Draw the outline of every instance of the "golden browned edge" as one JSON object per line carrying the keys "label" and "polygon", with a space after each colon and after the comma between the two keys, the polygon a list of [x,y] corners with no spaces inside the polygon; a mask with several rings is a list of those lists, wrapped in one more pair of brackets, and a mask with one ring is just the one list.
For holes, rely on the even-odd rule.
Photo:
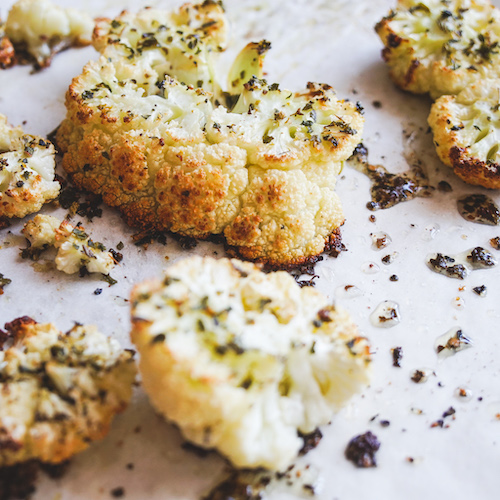
{"label": "golden browned edge", "polygon": [[489,163],[473,158],[468,157],[465,148],[461,148],[457,146],[453,146],[450,150],[449,157],[453,168],[456,175],[466,182],[473,185],[479,185],[491,189],[500,189],[500,165],[497,163]]}
{"label": "golden browned edge", "polygon": [[16,64],[16,57],[14,48],[9,38],[5,36],[0,36],[0,69],[5,69]]}

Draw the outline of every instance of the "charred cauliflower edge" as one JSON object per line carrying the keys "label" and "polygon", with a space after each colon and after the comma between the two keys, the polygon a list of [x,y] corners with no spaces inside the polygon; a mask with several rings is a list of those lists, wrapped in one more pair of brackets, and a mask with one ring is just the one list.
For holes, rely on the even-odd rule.
{"label": "charred cauliflower edge", "polygon": [[265,275],[253,264],[236,260],[193,257],[181,261],[168,268],[163,279],[137,284],[132,293],[132,340],[140,354],[139,368],[144,388],[157,410],[179,426],[184,436],[198,446],[217,449],[237,467],[261,467],[283,471],[295,458],[304,443],[298,433],[306,434],[329,422],[335,411],[368,382],[369,346],[365,338],[358,336],[358,330],[347,313],[330,304],[324,296],[311,288],[300,288],[284,270]]}
{"label": "charred cauliflower edge", "polygon": [[59,463],[88,447],[91,442],[103,438],[107,433],[114,415],[124,410],[130,400],[136,373],[133,351],[121,349],[115,340],[104,337],[95,327],[76,325],[68,332],[62,333],[53,324],[39,324],[26,316],[5,324],[6,331],[0,331],[0,466],[8,466],[34,459],[48,463]]}
{"label": "charred cauliflower edge", "polygon": [[496,189],[500,189],[500,146],[498,125],[500,118],[500,79],[493,80],[481,80],[471,85],[456,96],[442,96],[432,106],[428,121],[434,135],[434,143],[439,157],[443,163],[453,168],[455,174],[468,183]]}
{"label": "charred cauliflower edge", "polygon": [[225,43],[226,20],[218,2],[206,1],[200,5],[186,5],[172,14],[148,8],[135,15],[124,13],[116,19],[98,21],[94,34],[94,45],[103,54],[98,61],[87,64],[82,74],[73,80],[66,97],[67,115],[57,133],[57,144],[64,154],[63,165],[73,183],[79,187],[103,195],[104,202],[121,210],[128,224],[144,229],[167,230],[187,236],[204,238],[221,233],[234,253],[244,258],[277,266],[296,265],[314,259],[336,239],[344,219],[339,199],[334,190],[337,175],[359,141],[364,122],[361,107],[337,99],[331,86],[311,83],[303,93],[293,93],[248,74],[249,69],[260,67],[250,61],[269,47],[265,44],[251,44],[237,60],[242,69],[232,68],[231,75],[240,74],[246,83],[233,79],[231,85],[242,93],[233,95],[223,92],[215,80],[212,59]]}
{"label": "charred cauliflower edge", "polygon": [[15,128],[9,125],[5,116],[0,114],[0,217],[15,217],[22,218],[29,214],[39,211],[43,204],[54,199],[58,196],[60,188],[59,182],[55,181],[55,150],[53,145],[47,140],[41,137],[25,134],[19,126]]}

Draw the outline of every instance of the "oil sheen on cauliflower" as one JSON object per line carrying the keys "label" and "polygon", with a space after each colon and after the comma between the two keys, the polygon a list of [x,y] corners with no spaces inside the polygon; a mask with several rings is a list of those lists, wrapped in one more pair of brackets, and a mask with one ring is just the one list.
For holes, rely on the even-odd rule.
{"label": "oil sheen on cauliflower", "polygon": [[500,97],[500,79],[493,80],[481,80],[471,85],[456,96],[442,96],[433,104],[429,118],[429,123],[433,132],[436,149],[442,162],[453,168],[455,173],[466,182],[496,189],[500,188],[500,154],[499,149]]}
{"label": "oil sheen on cauliflower", "polygon": [[40,137],[24,134],[20,127],[13,128],[8,123],[6,117],[0,114],[0,216],[21,218],[29,214],[39,211],[44,203],[52,200],[58,196],[61,184],[54,180],[55,172],[55,148],[49,141]]}
{"label": "oil sheen on cauliflower", "polygon": [[7,332],[0,331],[3,347],[0,351],[0,466],[8,466],[34,459],[49,463],[58,463],[87,448],[92,441],[102,439],[107,433],[114,415],[124,410],[130,400],[136,372],[132,351],[122,350],[115,340],[104,337],[95,327],[77,325],[64,334],[51,324],[39,324],[25,316],[5,325]]}
{"label": "oil sheen on cauliflower", "polygon": [[167,269],[163,280],[146,282],[135,287],[132,296],[132,339],[141,355],[139,367],[145,388],[154,405],[167,419],[176,423],[186,438],[203,448],[216,448],[237,467],[262,467],[279,470],[286,468],[296,457],[303,444],[298,432],[309,433],[330,421],[334,412],[368,381],[369,349],[366,339],[358,336],[357,329],[347,313],[329,304],[326,298],[311,288],[300,288],[289,274],[283,271],[264,275],[254,264],[237,260],[194,257],[179,262]]}
{"label": "oil sheen on cauliflower", "polygon": [[479,78],[494,78],[500,75],[500,11],[487,0],[399,0],[396,9],[378,23],[375,28],[385,46],[382,54],[390,69],[390,75],[397,85],[403,89],[416,93],[430,93],[433,99],[445,94],[456,94]]}
{"label": "oil sheen on cauliflower", "polygon": [[93,241],[81,225],[73,226],[67,220],[61,221],[54,217],[40,214],[24,225],[23,233],[30,243],[30,254],[37,255],[37,249],[43,250],[53,246],[58,250],[55,259],[57,269],[68,274],[75,274],[84,268],[90,273],[101,273],[107,276],[117,263],[102,243]]}
{"label": "oil sheen on cauliflower", "polygon": [[[340,100],[328,85],[309,83],[306,90],[296,93],[282,89],[246,72],[247,68],[260,67],[248,61],[257,51],[246,49],[231,73],[246,77],[231,88],[236,94],[223,93],[214,78],[212,58],[225,42],[225,22],[220,4],[206,0],[201,6],[185,6],[175,13],[146,9],[133,16],[125,14],[112,21],[97,25],[95,45],[104,55],[96,62],[90,62],[73,81],[67,94],[67,116],[58,131],[58,145],[64,154],[63,166],[77,186],[101,194],[107,204],[119,208],[128,224],[146,229],[168,230],[187,236],[205,238],[213,234],[222,234],[233,252],[245,258],[278,266],[306,262],[325,250],[338,236],[344,217],[334,186],[343,161],[348,158],[360,140],[363,123],[360,107]],[[267,47],[264,42],[253,46]]]}
{"label": "oil sheen on cauliflower", "polygon": [[35,65],[40,68],[49,66],[54,54],[72,46],[82,46],[90,44],[94,23],[93,19],[86,13],[72,8],[64,9],[47,0],[18,0],[10,9],[5,25],[5,34],[14,45],[16,52],[25,53],[35,61]]}

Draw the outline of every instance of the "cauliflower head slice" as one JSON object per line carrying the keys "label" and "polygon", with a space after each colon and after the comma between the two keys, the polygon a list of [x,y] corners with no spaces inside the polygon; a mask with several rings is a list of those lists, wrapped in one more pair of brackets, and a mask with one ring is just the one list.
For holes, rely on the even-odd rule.
{"label": "cauliflower head slice", "polygon": [[385,46],[382,54],[389,67],[391,77],[398,86],[413,93],[429,93],[434,99],[445,94],[456,94],[479,78],[496,78],[500,71],[500,11],[487,0],[399,0],[396,7],[376,25],[375,29]]}
{"label": "cauliflower head slice", "polygon": [[56,231],[61,224],[61,221],[55,217],[47,215],[37,214],[34,218],[26,223],[23,228],[22,232],[29,242],[30,243],[30,247],[38,249],[47,248],[55,245],[56,239]]}
{"label": "cauliflower head slice", "polygon": [[36,66],[42,68],[50,65],[53,55],[71,46],[82,46],[91,44],[92,32],[94,28],[94,21],[88,13],[71,8],[64,9],[47,0],[18,0],[10,9],[5,25],[5,33],[17,50],[25,51],[35,62]]}
{"label": "cauliflower head slice", "polygon": [[74,79],[67,95],[67,116],[58,131],[58,146],[64,153],[63,166],[77,186],[102,195],[105,203],[119,208],[128,223],[134,226],[172,231],[185,235],[204,238],[212,234],[223,234],[238,255],[278,266],[306,262],[327,249],[332,234],[337,235],[344,218],[338,198],[334,193],[335,181],[344,160],[348,158],[360,140],[364,122],[361,110],[351,103],[339,100],[329,86],[310,83],[304,92],[294,93],[257,79],[250,80],[239,97],[233,110],[214,104],[210,92],[184,85],[172,77],[156,74],[147,61],[137,61],[132,64],[125,59],[110,62],[104,57],[86,66],[82,75]]}
{"label": "cauliflower head slice", "polygon": [[60,184],[54,180],[55,174],[55,148],[49,141],[38,136],[24,134],[20,127],[13,128],[9,125],[5,116],[0,114],[0,216],[23,218],[29,214],[39,211],[43,204],[56,198],[59,194]]}
{"label": "cauliflower head slice", "polygon": [[443,163],[453,168],[454,172],[465,182],[495,189],[500,189],[500,169],[499,132],[498,123],[500,123],[500,79],[478,80],[456,96],[442,96],[433,104],[428,120],[434,135],[434,142],[438,155]]}
{"label": "cauliflower head slice", "polygon": [[158,9],[146,8],[136,14],[125,11],[115,19],[98,19],[93,35],[93,46],[110,59],[125,58],[133,64],[138,60],[142,64],[146,62],[154,74],[175,76],[180,82],[214,92],[220,91],[215,78],[212,57],[213,53],[219,52],[225,48],[227,32],[227,24],[223,9],[219,3],[209,0],[199,4],[184,4],[179,10],[170,12]]}
{"label": "cauliflower head slice", "polygon": [[88,447],[91,442],[103,438],[107,433],[114,415],[124,410],[130,400],[136,373],[133,351],[121,349],[115,339],[107,338],[94,327],[78,325],[65,333],[61,332],[52,324],[39,324],[26,316],[5,325],[7,332],[2,332],[3,348],[0,352],[0,466],[8,466],[34,459],[49,463],[59,463]]}
{"label": "cauliflower head slice", "polygon": [[308,433],[330,421],[334,412],[368,381],[369,347],[366,339],[362,338],[347,313],[329,304],[326,298],[311,288],[300,288],[291,276],[282,271],[264,275],[254,264],[236,260],[193,257],[181,261],[168,268],[163,279],[137,285],[132,292],[132,340],[140,353],[140,369],[144,387],[156,409],[179,426],[185,437],[201,447],[217,449],[238,467],[262,467],[279,470],[286,468],[296,457],[303,444],[298,432]]}

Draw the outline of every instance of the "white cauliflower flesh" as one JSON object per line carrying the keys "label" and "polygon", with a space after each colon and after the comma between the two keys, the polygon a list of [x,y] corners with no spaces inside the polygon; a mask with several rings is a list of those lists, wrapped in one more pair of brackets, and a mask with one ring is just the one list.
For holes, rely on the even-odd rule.
{"label": "white cauliflower flesh", "polygon": [[[145,229],[168,230],[188,236],[203,238],[221,233],[235,253],[245,258],[277,266],[303,263],[316,257],[337,238],[344,218],[340,202],[334,191],[336,178],[342,166],[360,140],[364,122],[359,105],[339,100],[329,85],[309,83],[305,91],[293,93],[259,79],[263,54],[269,47],[267,43],[251,44],[243,50],[230,72],[230,95],[221,92],[214,79],[210,58],[223,43],[225,24],[221,6],[208,0],[200,6],[185,6],[177,13],[167,14],[145,9],[135,16],[126,14],[104,25],[98,24],[95,45],[104,54],[98,61],[87,64],[82,74],[74,79],[67,94],[67,116],[58,131],[58,145],[64,153],[63,166],[76,186],[102,195],[105,202],[120,209],[129,224]],[[244,81],[232,77],[246,75]],[[256,77],[246,73],[256,70]]]}
{"label": "white cauliflower flesh", "polygon": [[[37,249],[45,249],[53,245],[57,250],[55,261],[57,269],[68,274],[73,274],[79,272],[84,268],[90,273],[101,273],[107,276],[115,266],[116,262],[111,252],[107,251],[103,244],[92,240],[81,225],[73,226],[67,220],[61,221],[54,217],[39,214],[32,220],[25,224],[22,232],[31,244],[28,250]],[[38,254],[37,251],[28,253]]]}
{"label": "white cauliflower flesh", "polygon": [[29,214],[39,211],[43,204],[56,198],[59,194],[60,184],[54,180],[55,174],[55,148],[49,141],[40,137],[24,134],[20,127],[13,128],[9,125],[5,116],[0,114],[0,216],[21,218]]}
{"label": "white cauliflower flesh", "polygon": [[481,78],[494,78],[500,75],[500,11],[487,0],[399,0],[395,9],[378,23],[375,28],[385,46],[382,54],[390,69],[390,74],[395,83],[403,89],[416,93],[430,93],[433,99],[445,94],[456,94],[473,82]]}
{"label": "white cauliflower flesh", "polygon": [[435,146],[441,161],[454,169],[455,173],[466,182],[496,189],[500,188],[500,131],[499,127],[500,119],[500,79],[479,80],[455,96],[442,96],[433,104],[428,120],[433,132]]}
{"label": "white cauliflower flesh", "polygon": [[167,269],[163,281],[146,282],[135,287],[132,294],[132,340],[140,353],[140,369],[144,387],[156,409],[179,426],[185,437],[201,447],[217,449],[238,467],[261,467],[283,471],[295,458],[304,443],[298,433],[309,433],[330,421],[334,412],[368,381],[369,349],[366,339],[360,337],[348,314],[329,304],[326,298],[311,288],[300,288],[291,276],[283,271],[265,274],[252,264],[236,260],[193,257],[179,262]]}
{"label": "white cauliflower flesh", "polygon": [[26,52],[35,62],[36,66],[42,68],[49,65],[54,54],[71,46],[81,46],[90,44],[94,25],[93,19],[86,13],[72,8],[64,9],[47,0],[18,0],[10,9],[5,25],[5,34],[14,45],[16,51]]}
{"label": "white cauliflower flesh", "polygon": [[29,242],[30,243],[30,247],[39,249],[42,248],[47,248],[55,245],[56,237],[56,230],[60,227],[61,222],[58,218],[51,216],[38,214],[24,225],[22,232]]}
{"label": "white cauliflower flesh", "polygon": [[2,332],[3,350],[0,350],[0,466],[8,466],[34,459],[49,463],[58,463],[87,448],[92,441],[103,438],[107,433],[114,415],[124,410],[130,400],[136,372],[132,351],[122,350],[117,342],[102,335],[95,327],[78,325],[65,334],[61,332],[51,324],[38,324],[29,318],[23,317],[5,325],[7,332]]}

